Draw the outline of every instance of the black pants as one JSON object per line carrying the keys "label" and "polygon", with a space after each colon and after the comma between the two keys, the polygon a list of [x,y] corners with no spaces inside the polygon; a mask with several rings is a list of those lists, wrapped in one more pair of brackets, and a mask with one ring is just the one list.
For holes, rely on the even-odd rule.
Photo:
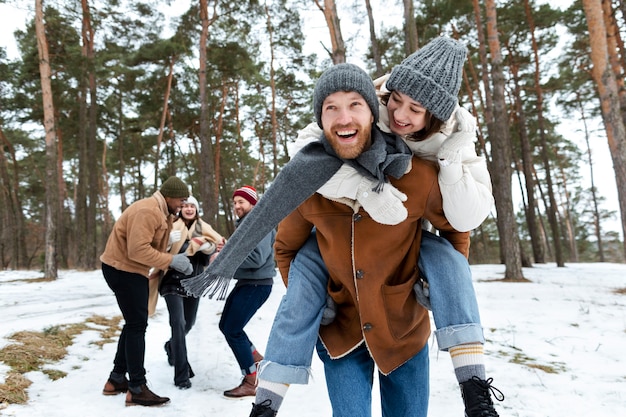
{"label": "black pants", "polygon": [[177,386],[188,381],[190,377],[190,367],[188,360],[186,342],[186,336],[193,326],[195,322],[199,304],[199,298],[191,297],[186,297],[174,294],[169,294],[164,296],[167,306],[169,314],[169,322],[171,329],[171,336],[170,343],[174,364],[174,382]]}
{"label": "black pants", "polygon": [[142,275],[119,270],[102,263],[102,269],[105,280],[114,293],[125,322],[120,335],[114,362],[113,372],[120,374],[128,373],[129,387],[137,387],[146,383],[144,363],[145,353],[145,334],[148,322],[148,300],[149,288],[148,279]]}

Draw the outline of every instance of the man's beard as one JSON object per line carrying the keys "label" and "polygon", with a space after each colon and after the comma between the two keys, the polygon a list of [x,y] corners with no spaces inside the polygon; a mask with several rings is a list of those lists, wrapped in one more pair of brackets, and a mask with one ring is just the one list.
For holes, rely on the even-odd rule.
{"label": "man's beard", "polygon": [[[350,125],[345,126],[337,125],[332,127],[329,131],[324,131],[326,138],[339,158],[346,159],[355,159],[370,147],[371,143],[371,125],[366,126]],[[357,130],[357,140],[349,144],[343,144],[339,136],[335,132],[342,130]]]}

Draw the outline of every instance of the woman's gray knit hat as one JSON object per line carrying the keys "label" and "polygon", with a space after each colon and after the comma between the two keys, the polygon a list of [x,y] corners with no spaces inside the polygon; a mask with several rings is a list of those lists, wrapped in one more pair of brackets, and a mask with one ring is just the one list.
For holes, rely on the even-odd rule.
{"label": "woman's gray knit hat", "polygon": [[433,40],[403,60],[401,64],[395,67],[386,83],[387,89],[405,94],[420,104],[439,120],[448,121],[458,103],[458,94],[461,86],[463,66],[468,52],[464,44],[460,42],[447,37],[438,37]]}
{"label": "woman's gray knit hat", "polygon": [[352,64],[343,63],[332,66],[323,73],[318,80],[315,87],[313,104],[316,120],[319,127],[323,128],[321,123],[322,105],[325,99],[330,95],[336,92],[343,91],[345,92],[354,91],[360,94],[365,100],[371,110],[374,117],[374,123],[377,123],[379,115],[378,108],[378,101],[375,88],[373,82],[369,76],[364,70],[357,66]]}

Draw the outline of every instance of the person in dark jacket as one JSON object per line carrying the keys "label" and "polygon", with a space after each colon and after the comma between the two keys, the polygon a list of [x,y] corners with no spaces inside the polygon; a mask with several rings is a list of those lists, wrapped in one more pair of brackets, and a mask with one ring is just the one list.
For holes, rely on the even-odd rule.
{"label": "person in dark jacket", "polygon": [[225,239],[207,223],[200,219],[198,201],[190,195],[180,212],[180,217],[174,222],[170,235],[168,252],[172,254],[185,254],[189,259],[194,270],[189,276],[172,269],[168,270],[162,278],[159,287],[159,292],[165,299],[169,314],[169,322],[171,329],[171,338],[165,344],[169,364],[174,366],[174,385],[181,389],[187,389],[191,387],[190,379],[195,375],[188,361],[186,340],[186,336],[195,323],[199,302],[199,298],[187,294],[179,281],[183,278],[196,275],[202,272],[209,263],[211,255],[215,254],[224,245]]}
{"label": "person in dark jacket", "polygon": [[[224,392],[225,397],[236,398],[256,395],[256,377],[257,365],[263,358],[245,332],[244,328],[253,316],[269,297],[273,283],[273,278],[276,273],[273,252],[273,246],[276,233],[273,229],[259,243],[256,247],[246,258],[235,273],[234,277],[237,281],[235,287],[226,299],[219,326],[235,356],[243,375],[243,379],[239,386]],[[234,210],[238,218],[237,226],[258,202],[258,196],[256,190],[250,186],[243,186],[235,191],[233,195]]]}

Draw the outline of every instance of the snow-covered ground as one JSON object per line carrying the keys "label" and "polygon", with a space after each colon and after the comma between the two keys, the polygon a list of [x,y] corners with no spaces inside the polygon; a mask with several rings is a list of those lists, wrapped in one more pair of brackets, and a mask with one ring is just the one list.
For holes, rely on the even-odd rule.
{"label": "snow-covered ground", "polygon": [[[523,270],[530,283],[500,283],[505,268],[500,265],[480,265],[472,267],[487,343],[485,347],[487,373],[507,398],[496,406],[501,417],[597,417],[623,415],[626,410],[626,296],[613,292],[626,286],[626,264],[569,264],[563,269],[550,263]],[[27,405],[12,405],[0,410],[2,416],[31,417],[166,416],[179,415],[189,417],[230,416],[248,417],[253,397],[236,400],[224,398],[222,392],[239,384],[241,376],[237,364],[217,326],[223,302],[204,298],[201,302],[197,324],[188,337],[190,362],[196,374],[191,390],[179,391],[173,384],[173,369],[167,363],[163,344],[170,337],[166,304],[161,300],[147,330],[146,369],[150,387],[158,394],[171,397],[171,403],[161,408],[124,407],[124,396],[102,396],[101,391],[111,369],[116,343],[105,344],[102,349],[91,343],[100,338],[96,331],[85,332],[76,338],[65,360],[47,366],[67,372],[67,377],[53,381],[39,371],[25,374],[33,383],[28,390],[30,400]],[[93,315],[112,317],[120,314],[114,299],[100,272],[61,271],[56,282],[24,283],[21,278],[41,277],[41,273],[24,271],[0,271],[0,347],[9,343],[8,336],[20,330],[40,331],[51,326],[82,321]],[[448,353],[437,351],[435,342],[430,343],[431,392],[429,417],[462,417],[463,407]],[[291,385],[279,416],[331,416],[321,363],[315,355],[313,365],[313,379],[307,386]],[[247,330],[256,346],[263,352],[276,308],[285,290],[278,278],[271,297],[249,324]],[[380,408],[375,394],[373,416],[380,416]],[[0,363],[0,384],[9,368]],[[544,372],[546,368],[555,369],[554,373]]]}

